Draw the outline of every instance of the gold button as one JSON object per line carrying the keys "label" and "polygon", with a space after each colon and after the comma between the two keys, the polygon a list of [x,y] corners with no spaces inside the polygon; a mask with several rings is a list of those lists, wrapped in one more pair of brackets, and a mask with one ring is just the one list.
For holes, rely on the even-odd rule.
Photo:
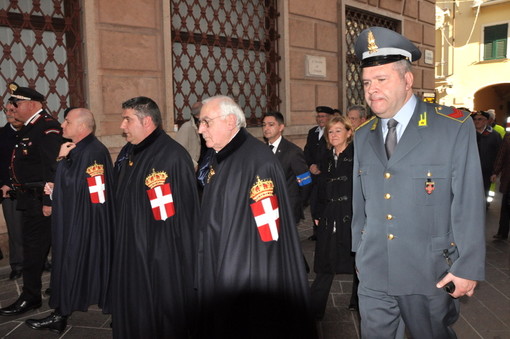
{"label": "gold button", "polygon": [[390,214],[389,213],[386,217],[387,220],[392,220],[393,218],[394,217]]}
{"label": "gold button", "polygon": [[391,198],[391,194],[387,193],[384,195],[385,200],[386,199],[387,200]]}
{"label": "gold button", "polygon": [[391,178],[391,173],[387,172],[385,172],[384,177],[387,179]]}
{"label": "gold button", "polygon": [[455,246],[457,245],[453,242],[451,242],[450,244],[451,246]]}
{"label": "gold button", "polygon": [[393,240],[394,239],[394,235],[392,234],[388,234],[387,238],[390,240]]}

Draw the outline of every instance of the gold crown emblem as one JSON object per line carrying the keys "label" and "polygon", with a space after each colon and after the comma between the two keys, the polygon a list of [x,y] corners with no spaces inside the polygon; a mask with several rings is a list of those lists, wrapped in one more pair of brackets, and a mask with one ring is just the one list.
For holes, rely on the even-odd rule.
{"label": "gold crown emblem", "polygon": [[9,89],[11,92],[11,94],[15,92],[18,88],[17,84],[13,83],[10,83],[9,85]]}
{"label": "gold crown emblem", "polygon": [[375,38],[372,32],[370,31],[368,31],[368,39],[367,37],[368,44],[367,48],[368,46],[369,53],[374,53],[378,51],[378,46],[376,45]]}
{"label": "gold crown emblem", "polygon": [[257,175],[257,180],[256,182],[252,187],[250,191],[250,198],[257,202],[265,198],[269,197],[273,195],[274,185],[272,181],[273,180],[267,179],[261,180]]}
{"label": "gold crown emblem", "polygon": [[89,166],[86,170],[86,173],[93,177],[97,176],[105,174],[104,173],[104,165],[100,164],[97,164],[96,161],[94,161],[94,165]]}
{"label": "gold crown emblem", "polygon": [[163,185],[168,177],[167,173],[163,171],[159,172],[156,172],[154,168],[153,171],[150,175],[146,177],[145,182],[145,183],[151,190],[155,187]]}

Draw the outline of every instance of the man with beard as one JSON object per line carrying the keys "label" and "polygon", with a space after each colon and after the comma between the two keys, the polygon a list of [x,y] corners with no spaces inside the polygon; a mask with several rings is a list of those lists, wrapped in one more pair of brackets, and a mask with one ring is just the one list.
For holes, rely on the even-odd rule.
{"label": "man with beard", "polygon": [[309,288],[303,259],[292,210],[287,194],[285,178],[278,160],[266,145],[249,134],[246,130],[245,116],[239,106],[229,97],[217,96],[204,100],[200,114],[199,129],[209,147],[215,150],[209,169],[203,194],[200,220],[197,277],[196,281],[202,308],[201,337],[206,338],[314,338],[313,325],[309,316]]}
{"label": "man with beard", "polygon": [[195,303],[195,296],[193,288],[194,237],[195,217],[198,210],[198,197],[192,161],[186,150],[163,131],[161,114],[158,106],[152,99],[145,97],[136,97],[122,103],[122,129],[128,142],[116,161],[117,173],[116,204],[117,218],[114,243],[114,258],[111,289],[114,338],[188,338],[191,318]]}
{"label": "man with beard", "polygon": [[52,226],[52,271],[50,284],[52,291],[49,304],[55,311],[43,319],[28,319],[25,324],[34,329],[47,329],[60,333],[66,328],[67,318],[75,310],[86,312],[88,307],[96,304],[105,311],[108,284],[111,265],[112,231],[114,227],[113,168],[108,149],[94,136],[95,122],[92,113],[84,108],[77,108],[70,111],[62,125],[63,137],[72,141],[62,144],[59,154],[55,183],[48,183],[44,191],[52,196],[53,203]]}

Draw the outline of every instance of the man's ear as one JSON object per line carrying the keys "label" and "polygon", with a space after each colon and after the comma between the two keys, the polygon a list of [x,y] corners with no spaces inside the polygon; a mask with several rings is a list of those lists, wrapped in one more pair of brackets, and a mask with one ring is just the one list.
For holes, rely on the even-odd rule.
{"label": "man's ear", "polygon": [[142,120],[142,124],[144,128],[146,128],[150,126],[152,122],[152,118],[149,116],[145,116]]}
{"label": "man's ear", "polygon": [[406,90],[408,90],[412,89],[413,84],[414,80],[414,76],[412,72],[406,72],[404,76],[406,83]]}
{"label": "man's ear", "polygon": [[237,119],[235,115],[234,114],[230,114],[226,116],[227,123],[229,128],[233,129],[236,128],[237,123]]}

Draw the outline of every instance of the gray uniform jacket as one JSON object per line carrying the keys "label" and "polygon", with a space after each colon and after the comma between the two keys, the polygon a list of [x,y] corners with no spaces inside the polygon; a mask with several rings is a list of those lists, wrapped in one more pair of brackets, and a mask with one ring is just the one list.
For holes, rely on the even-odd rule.
{"label": "gray uniform jacket", "polygon": [[354,140],[355,152],[353,176],[353,198],[352,247],[356,254],[356,263],[361,283],[368,288],[394,295],[420,294],[431,295],[437,290],[436,284],[447,271],[456,276],[473,280],[484,280],[485,246],[484,230],[485,216],[485,206],[481,172],[474,127],[468,113],[448,107],[430,104],[418,100],[415,110],[390,160],[386,156],[380,120],[375,117],[357,130]]}

